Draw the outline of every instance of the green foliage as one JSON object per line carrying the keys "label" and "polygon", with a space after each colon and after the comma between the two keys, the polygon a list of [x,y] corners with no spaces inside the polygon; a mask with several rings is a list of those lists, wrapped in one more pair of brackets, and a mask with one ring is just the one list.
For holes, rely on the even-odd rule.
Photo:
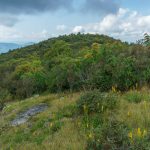
{"label": "green foliage", "polygon": [[106,111],[107,110],[111,110],[115,108],[117,104],[117,97],[112,93],[102,93],[96,90],[94,91],[92,91],[88,92],[81,96],[77,103],[77,107],[79,112],[82,114],[87,113],[89,114],[94,113],[98,113],[98,112],[102,113]]}
{"label": "green foliage", "polygon": [[144,35],[144,43],[146,46],[150,46],[150,34],[149,36],[146,32]]}
{"label": "green foliage", "polygon": [[15,68],[14,72],[12,74],[12,81],[11,79],[12,84],[9,88],[10,92],[17,97],[22,99],[28,97],[32,96],[33,94],[40,93],[44,91],[46,87],[45,78],[46,78],[45,75],[44,70],[41,64],[41,61],[39,60],[33,60],[29,62],[24,62]]}
{"label": "green foliage", "polygon": [[98,89],[103,92],[110,91],[114,85],[120,91],[128,90],[131,88],[136,87],[136,83],[140,87],[150,83],[150,68],[149,70],[150,59],[149,61],[150,53],[148,44],[149,42],[149,35],[146,34],[144,38],[145,45],[134,44],[130,44],[116,40],[107,36],[102,35],[80,34],[76,35],[72,34],[70,35],[66,35],[44,41],[34,45],[12,51],[11,51],[6,54],[0,54],[0,88],[8,90],[14,98],[23,99],[31,96],[35,94],[39,94],[46,91],[55,92],[60,92],[68,90],[73,91]]}
{"label": "green foliage", "polygon": [[95,150],[116,149],[129,149],[130,147],[130,140],[128,137],[129,128],[127,126],[124,122],[121,122],[116,119],[114,115],[117,109],[117,102],[119,105],[119,101],[117,101],[117,97],[116,94],[112,93],[102,93],[98,91],[91,91],[81,96],[77,104],[78,111],[82,114],[82,128],[81,128],[85,133],[87,137],[87,145],[86,149],[89,150]]}
{"label": "green foliage", "polygon": [[137,91],[130,91],[125,94],[125,99],[130,102],[133,103],[139,103],[143,100],[145,100],[143,94]]}
{"label": "green foliage", "polygon": [[141,138],[137,137],[134,139],[134,142],[130,141],[130,149],[133,150],[148,150],[150,148],[150,144],[149,141],[150,137],[148,133],[148,136],[142,137]]}
{"label": "green foliage", "polygon": [[54,122],[54,123],[51,127],[51,132],[54,133],[59,131],[57,130],[60,130],[63,125],[63,122],[58,121]]}
{"label": "green foliage", "polygon": [[138,43],[148,47],[150,46],[150,35],[147,33],[144,34],[144,39],[139,40]]}
{"label": "green foliage", "polygon": [[[148,150],[150,146],[149,143],[149,130],[143,127],[143,129],[139,128],[135,128],[127,121],[128,119],[133,122],[132,117],[133,113],[128,111],[123,115],[127,117],[128,118],[124,119],[120,118],[121,120],[115,116],[120,112],[116,111],[120,108],[115,106],[117,105],[113,103],[113,96],[115,96],[111,93],[108,93],[111,102],[110,106],[113,106],[109,108],[109,99],[107,102],[107,97],[106,93],[101,93],[97,91],[93,91],[93,93],[91,92],[86,93],[86,94],[81,96],[79,101],[77,103],[78,112],[83,115],[79,115],[82,119],[81,126],[80,124],[80,129],[85,133],[87,141],[87,144],[86,149],[89,150],[95,150],[120,149],[139,150],[137,149],[144,150],[142,149]],[[137,103],[142,100],[149,100],[149,97],[145,93],[141,94],[139,93],[141,92],[133,91],[129,97],[129,92],[124,94],[123,98],[131,99],[131,102],[135,102]],[[109,109],[109,111],[105,111],[104,112],[105,108],[102,114],[101,108],[97,109],[97,102],[102,102],[104,101],[106,105]],[[146,115],[143,110],[143,107],[139,106],[141,104],[136,104],[140,108],[143,114]],[[143,104],[144,105],[144,109],[148,108],[145,101]],[[134,120],[134,123],[138,122],[138,120]],[[133,94],[134,92],[136,96],[134,98]],[[116,102],[119,104],[120,100]],[[118,95],[120,99],[122,97]],[[135,108],[135,104],[133,105]],[[125,109],[127,109],[125,105]],[[138,115],[137,113],[134,115]],[[135,111],[134,109],[133,112]]]}
{"label": "green foliage", "polygon": [[74,105],[71,105],[67,106],[63,108],[59,111],[57,115],[61,116],[61,118],[66,117],[66,118],[70,118],[74,116],[76,112],[76,106]]}
{"label": "green foliage", "polygon": [[117,82],[116,83],[118,88],[123,91],[123,90],[127,90],[130,89],[130,88],[135,86],[137,81],[137,74],[135,66],[135,59],[132,57],[129,57],[125,58],[120,58],[120,60],[116,63],[118,63],[117,66],[119,67],[116,67],[116,73],[115,77]]}
{"label": "green foliage", "polygon": [[87,145],[87,150],[91,150],[93,149],[97,150],[114,149],[129,149],[129,140],[127,132],[128,134],[128,129],[124,124],[117,121],[113,119],[107,122],[102,124],[101,126],[97,126],[97,127],[93,129],[92,134],[93,132],[93,136],[91,137],[89,137]]}
{"label": "green foliage", "polygon": [[79,64],[78,59],[68,58],[70,57],[66,57],[64,58],[59,58],[59,64],[55,66],[50,70],[48,78],[48,86],[51,92],[52,91],[63,91],[63,89],[68,89],[72,90],[76,88],[78,86],[79,82],[79,74],[78,76],[79,70]]}
{"label": "green foliage", "polygon": [[4,107],[4,100],[0,99],[0,111],[2,111]]}
{"label": "green foliage", "polygon": [[10,100],[11,97],[8,91],[3,89],[0,89],[0,111],[2,111],[5,105],[5,103],[6,101]]}

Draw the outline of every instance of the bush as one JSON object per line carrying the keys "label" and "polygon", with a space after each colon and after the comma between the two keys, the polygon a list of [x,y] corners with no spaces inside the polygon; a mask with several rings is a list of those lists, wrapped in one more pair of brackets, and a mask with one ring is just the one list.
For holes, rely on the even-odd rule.
{"label": "bush", "polygon": [[5,101],[7,101],[10,97],[10,95],[7,90],[1,89],[0,90],[0,111],[2,111],[5,105],[5,103],[4,105]]}
{"label": "bush", "polygon": [[137,91],[130,91],[125,94],[125,99],[130,102],[133,103],[140,103],[143,99],[144,101],[144,97],[143,94]]}
{"label": "bush", "polygon": [[55,123],[51,125],[51,132],[54,133],[61,129],[62,125],[63,127],[63,122],[57,121],[55,122],[53,122]]}
{"label": "bush", "polygon": [[93,133],[93,137],[90,137],[88,141],[87,148],[87,150],[103,150],[120,149],[129,149],[129,142],[128,133],[128,129],[123,123],[119,122],[116,120],[109,120],[109,121],[105,123],[100,127],[94,128]]}
{"label": "bush", "polygon": [[[149,131],[148,131],[145,129],[144,129],[139,128],[135,129],[129,132],[130,134],[130,138],[129,136],[130,140],[130,149],[133,150],[149,150],[150,148],[150,144],[149,139],[150,141],[150,135]],[[131,137],[132,134],[132,139]]]}
{"label": "bush", "polygon": [[95,91],[91,91],[86,93],[81,96],[77,103],[77,108],[80,114],[86,113],[90,114],[91,113],[97,113],[97,112],[101,113],[108,109],[110,110],[115,108],[117,103],[117,99],[115,94],[111,93],[102,93],[97,90],[93,90]]}
{"label": "bush", "polygon": [[0,111],[2,111],[4,107],[4,101],[0,99]]}
{"label": "bush", "polygon": [[60,110],[60,114],[61,113],[63,117],[70,118],[74,116],[76,111],[76,106],[72,105],[68,105],[70,106],[65,106],[64,108]]}

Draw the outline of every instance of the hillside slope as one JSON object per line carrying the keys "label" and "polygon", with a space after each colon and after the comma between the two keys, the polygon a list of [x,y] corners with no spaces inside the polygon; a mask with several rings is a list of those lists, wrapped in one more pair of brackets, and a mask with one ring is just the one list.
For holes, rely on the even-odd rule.
{"label": "hillside slope", "polygon": [[137,86],[140,87],[146,84],[149,84],[150,78],[149,73],[150,55],[149,46],[143,46],[140,44],[130,44],[116,40],[107,36],[101,35],[83,34],[79,34],[75,35],[74,34],[61,36],[56,38],[52,38],[34,45],[12,51],[5,54],[0,54],[0,90],[7,101],[14,99],[23,99],[29,97],[33,95],[42,93],[46,91],[54,92],[67,91],[65,90],[75,91],[93,89],[99,89],[102,91],[108,91],[114,86],[119,90],[123,91]]}
{"label": "hillside slope", "polygon": [[[61,36],[57,38],[53,38],[34,45],[12,51],[6,54],[0,55],[0,145],[2,150],[12,149],[17,150],[23,149],[36,150],[45,149],[64,150],[68,149],[75,150],[81,149],[92,150],[126,150],[150,150],[150,145],[149,141],[150,137],[150,130],[149,126],[150,122],[150,92],[149,88],[150,78],[150,49],[149,45],[143,44],[130,44],[119,41],[103,35],[78,34],[76,35],[72,34],[67,36]],[[41,111],[37,111],[40,105],[46,107]],[[19,120],[19,124],[16,126],[15,120]],[[27,115],[24,121],[24,115]]]}
{"label": "hillside slope", "polygon": [[[149,89],[143,89],[139,91],[134,90],[121,94],[119,92],[111,93],[100,93],[93,91],[89,94],[73,93],[50,94],[37,97],[33,97],[25,100],[24,101],[7,103],[4,109],[0,114],[0,149],[3,150],[11,149],[16,150],[24,149],[33,150],[39,150],[43,149],[48,150],[64,150],[68,149],[73,150],[101,150],[114,149],[143,150],[147,150],[150,148],[149,141],[150,129],[149,127],[150,119],[149,115],[150,111],[150,101]],[[48,108],[44,111],[38,114],[33,116],[26,122],[20,125],[16,126],[11,126],[11,121],[17,117],[20,113],[32,107],[43,103],[47,104]],[[89,99],[93,101],[93,103],[89,103]],[[102,106],[103,99],[105,102]],[[94,95],[97,93],[98,95]],[[100,97],[96,97],[99,95]]]}
{"label": "hillside slope", "polygon": [[[76,76],[74,78],[72,75],[70,75],[74,73],[69,72],[65,75],[64,71],[66,72],[62,65],[64,64],[65,67],[69,67],[67,65],[74,67],[73,71],[79,71],[82,64],[82,59],[88,57],[90,54],[90,49],[94,49],[94,47],[98,50],[100,45],[110,45],[114,43],[119,43],[126,46],[127,44],[104,35],[93,35],[89,34],[85,35],[79,34],[76,35],[72,34],[67,36],[61,36],[57,38],[53,38],[46,41],[41,42],[38,44],[36,44],[19,49],[11,51],[5,54],[0,54],[0,80],[2,81],[0,84],[0,89],[3,90],[11,96],[11,98],[24,98],[32,96],[33,94],[40,93],[47,90],[53,91],[60,90],[62,91],[70,88],[75,89],[81,88],[78,82],[75,86],[73,82],[81,78],[85,78],[81,76],[85,76],[87,75],[82,75],[79,77],[77,74],[83,74],[75,72]],[[60,87],[58,81],[54,80],[51,81],[49,78],[53,78],[57,74],[61,75],[59,80],[65,79]],[[73,77],[72,82],[69,76]],[[27,87],[31,87],[28,91]],[[59,72],[60,71],[63,73],[59,74]],[[26,86],[25,84],[26,81]]]}
{"label": "hillside slope", "polygon": [[[0,149],[3,150],[9,149],[18,150],[28,149],[29,150],[39,150],[43,149],[47,150],[51,149],[52,150],[64,150],[68,149],[75,150],[81,150],[85,149],[86,140],[84,139],[83,135],[79,133],[78,129],[76,126],[77,121],[72,116],[72,108],[74,107],[75,103],[78,98],[80,94],[76,93],[77,94],[67,94],[53,95],[41,96],[37,98],[33,97],[32,99],[28,99],[24,101],[20,102],[8,103],[2,113],[0,111]],[[12,119],[16,117],[18,113],[24,111],[26,109],[41,103],[44,103],[48,105],[48,109],[41,113],[37,115],[32,117],[28,122],[22,125],[18,126],[11,126],[10,124]]]}

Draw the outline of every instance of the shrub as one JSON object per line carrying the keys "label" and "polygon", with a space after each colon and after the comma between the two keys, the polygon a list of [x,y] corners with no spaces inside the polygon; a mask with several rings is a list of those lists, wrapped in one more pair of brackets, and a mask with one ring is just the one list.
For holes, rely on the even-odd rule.
{"label": "shrub", "polygon": [[144,101],[143,97],[144,98],[143,94],[137,91],[130,91],[125,94],[125,99],[130,102],[133,103],[140,103],[143,99]]}
{"label": "shrub", "polygon": [[61,129],[62,125],[63,127],[63,122],[57,121],[51,124],[51,132],[54,133]]}
{"label": "shrub", "polygon": [[76,111],[76,107],[73,105],[68,105],[70,106],[66,106],[62,109],[61,109],[60,113],[61,113],[63,117],[70,118],[74,116]]}
{"label": "shrub", "polygon": [[109,120],[101,126],[99,126],[93,130],[93,137],[89,137],[87,145],[87,150],[103,150],[120,149],[128,149],[129,147],[128,129],[123,123],[119,122],[116,120]]}
{"label": "shrub", "polygon": [[1,100],[0,98],[0,111],[2,111],[4,107],[4,100]]}
{"label": "shrub", "polygon": [[95,113],[99,112],[101,113],[105,111],[107,109],[114,109],[116,107],[117,101],[116,95],[112,93],[102,93],[97,90],[93,90],[95,91],[91,91],[86,93],[81,96],[77,103],[77,108],[80,114],[86,113],[90,114],[91,113]]}
{"label": "shrub", "polygon": [[138,149],[143,150],[148,150],[150,149],[150,145],[149,141],[150,137],[150,133],[145,129],[138,128],[136,129],[135,129],[129,132],[128,136],[130,140],[130,149],[133,150],[140,150]]}
{"label": "shrub", "polygon": [[10,95],[7,90],[1,89],[0,90],[0,111],[2,111],[5,105],[5,103],[4,105],[5,101],[7,101],[10,97]]}

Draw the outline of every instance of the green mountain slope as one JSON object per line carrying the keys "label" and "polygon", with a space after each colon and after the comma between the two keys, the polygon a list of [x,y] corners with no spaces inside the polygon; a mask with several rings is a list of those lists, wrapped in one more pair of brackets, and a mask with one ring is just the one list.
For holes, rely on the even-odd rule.
{"label": "green mountain slope", "polygon": [[[150,111],[150,96],[149,92],[150,74],[150,48],[148,44],[143,44],[143,40],[137,44],[130,44],[116,40],[104,35],[76,34],[66,36],[61,36],[57,38],[53,38],[34,45],[12,51],[8,53],[0,55],[0,149],[4,150],[11,149],[16,150],[25,149],[38,150],[42,149],[49,150],[49,149],[64,150],[68,149],[73,150],[111,150],[115,149],[142,150],[146,150],[150,149],[149,139],[150,135],[150,119],[149,115]],[[28,120],[22,124],[15,126],[12,121],[24,118],[25,113],[30,117],[24,119]],[[37,114],[33,114],[33,109],[40,105],[47,108]],[[32,114],[28,113],[31,109]]]}
{"label": "green mountain slope", "polygon": [[35,94],[39,94],[46,91],[54,92],[70,90],[70,91],[85,90],[98,88],[102,91],[108,91],[114,86],[120,91],[127,90],[136,86],[141,86],[149,82],[149,65],[150,61],[149,58],[150,54],[149,47],[134,44],[130,44],[116,40],[107,36],[102,35],[82,34],[76,34],[78,35],[70,34],[72,35],[67,35],[56,38],[52,38],[34,45],[12,51],[5,54],[0,55],[0,87],[1,91],[7,95],[6,99],[8,100],[17,98],[22,99],[29,97]]}
{"label": "green mountain slope", "polygon": [[[84,35],[80,34],[76,35],[72,34],[73,35],[65,36],[61,36],[57,38],[53,38],[46,41],[41,42],[41,43],[30,46],[12,51],[5,54],[1,54],[0,57],[0,78],[2,82],[0,84],[0,88],[10,93],[10,95],[14,96],[18,96],[24,98],[33,95],[33,94],[42,92],[48,89],[48,75],[51,70],[55,66],[56,66],[62,62],[59,61],[70,61],[74,61],[80,57],[84,57],[82,53],[86,53],[91,48],[93,43],[102,44],[100,45],[106,44],[110,44],[115,42],[117,41],[109,37],[102,35],[89,35],[91,34]],[[28,90],[32,92],[31,93],[27,93],[23,90],[26,90],[22,88],[23,92],[16,90],[19,89],[23,86],[25,86],[29,87],[33,86],[34,90],[30,89]],[[30,83],[30,78],[33,82],[33,80],[40,80],[38,81],[34,81],[37,83],[33,83],[33,85],[23,85],[22,81],[27,79],[29,81],[24,81]],[[68,89],[68,85],[64,85]],[[55,91],[54,87],[51,91]],[[27,78],[25,79],[22,78]],[[25,93],[24,95],[22,94]]]}

